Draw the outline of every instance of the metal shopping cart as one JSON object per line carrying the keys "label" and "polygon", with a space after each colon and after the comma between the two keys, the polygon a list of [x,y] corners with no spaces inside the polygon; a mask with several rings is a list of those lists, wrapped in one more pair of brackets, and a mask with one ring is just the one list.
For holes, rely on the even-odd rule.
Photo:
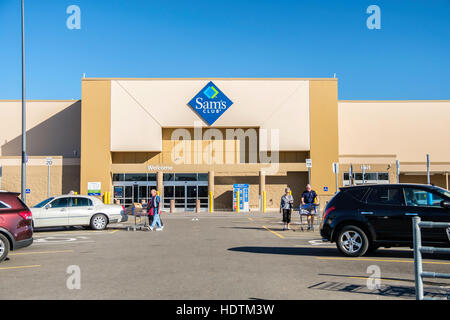
{"label": "metal shopping cart", "polygon": [[[314,203],[310,204],[300,205],[299,209],[300,223],[300,227],[301,231],[304,231],[304,227],[305,223],[302,221],[304,220],[306,221],[306,225],[309,227],[308,225],[307,216],[311,214],[314,216],[314,220],[316,223],[320,221],[320,216],[319,203]],[[310,230],[314,232],[314,223],[313,223]]]}
{"label": "metal shopping cart", "polygon": [[[132,214],[134,217],[134,225],[131,225],[127,227],[127,231],[137,231],[135,230],[147,231],[149,230],[150,222],[149,220],[147,225],[147,221],[148,217],[147,210],[144,208],[133,208],[135,207],[131,208],[132,212]],[[137,221],[138,216],[139,218],[139,224]]]}

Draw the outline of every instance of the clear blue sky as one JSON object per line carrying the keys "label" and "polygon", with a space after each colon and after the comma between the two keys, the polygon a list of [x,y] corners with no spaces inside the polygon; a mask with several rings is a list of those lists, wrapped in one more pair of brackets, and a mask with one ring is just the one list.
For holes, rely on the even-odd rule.
{"label": "clear blue sky", "polygon": [[[27,86],[27,99],[78,99],[81,95],[81,78],[84,72],[89,77],[332,77],[335,72],[339,80],[339,99],[450,99],[450,0],[442,0],[193,0],[189,1],[133,0],[26,0]],[[0,0],[0,99],[17,99],[21,98],[20,17],[20,0]],[[381,7],[381,30],[369,30],[366,26],[366,9],[371,3]],[[81,30],[68,30],[66,8],[73,3],[81,8]]]}

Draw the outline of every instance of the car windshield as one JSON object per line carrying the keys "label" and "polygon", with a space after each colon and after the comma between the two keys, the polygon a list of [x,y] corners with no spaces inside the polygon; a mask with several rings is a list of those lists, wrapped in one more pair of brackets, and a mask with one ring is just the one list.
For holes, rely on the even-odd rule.
{"label": "car windshield", "polygon": [[450,198],[450,192],[447,190],[440,187],[435,187],[435,191],[436,190],[440,193],[444,195],[449,198]]}
{"label": "car windshield", "polygon": [[34,208],[41,208],[51,201],[52,199],[53,201],[54,197],[50,197],[52,198],[49,198],[41,202],[34,206]]}

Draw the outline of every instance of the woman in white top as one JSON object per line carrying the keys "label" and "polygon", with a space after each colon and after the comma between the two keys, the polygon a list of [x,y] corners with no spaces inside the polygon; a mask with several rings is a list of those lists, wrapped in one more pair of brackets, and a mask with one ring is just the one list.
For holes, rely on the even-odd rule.
{"label": "woman in white top", "polygon": [[287,188],[285,190],[285,194],[281,197],[280,208],[280,212],[284,213],[283,214],[283,219],[284,225],[283,230],[290,229],[289,226],[291,219],[291,215],[293,204],[293,198],[291,194],[290,196],[290,190],[291,189]]}

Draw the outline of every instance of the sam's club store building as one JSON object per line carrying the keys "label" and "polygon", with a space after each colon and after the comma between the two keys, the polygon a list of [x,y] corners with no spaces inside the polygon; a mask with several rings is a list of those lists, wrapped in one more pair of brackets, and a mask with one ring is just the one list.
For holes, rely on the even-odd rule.
{"label": "sam's club store building", "polygon": [[[338,186],[349,184],[349,166],[353,168],[356,183],[397,183],[397,160],[400,161],[400,182],[426,182],[426,153],[431,157],[431,182],[448,189],[450,166],[450,129],[450,101],[423,100],[391,101],[338,101],[338,80],[334,78],[239,78],[151,79],[83,78],[81,101],[28,101],[30,147],[27,180],[31,192],[26,201],[33,204],[47,196],[47,168],[44,161],[49,157],[53,158],[51,196],[73,190],[85,195],[93,188],[102,195],[111,192],[111,200],[126,204],[148,199],[151,188],[157,188],[167,209],[173,199],[177,210],[194,210],[198,199],[203,211],[212,203],[214,210],[231,210],[233,205],[233,184],[248,185],[249,210],[259,210],[263,198],[268,210],[279,208],[280,197],[286,187],[290,187],[297,206],[305,186],[310,179],[323,204],[335,193],[335,176],[332,163],[339,163]],[[0,128],[0,145],[1,189],[20,191],[20,131],[20,101],[1,100],[0,109],[5,116],[10,130]]]}

